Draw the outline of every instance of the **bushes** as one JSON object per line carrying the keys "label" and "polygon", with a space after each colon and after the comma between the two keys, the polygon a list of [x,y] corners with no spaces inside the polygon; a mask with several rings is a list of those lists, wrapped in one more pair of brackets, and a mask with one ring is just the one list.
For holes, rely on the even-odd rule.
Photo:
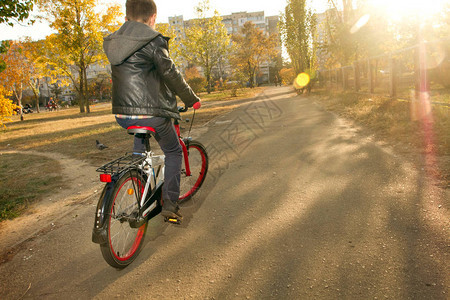
{"label": "bushes", "polygon": [[205,77],[201,76],[198,70],[195,66],[186,69],[185,72],[185,77],[186,81],[191,87],[195,93],[198,93],[204,91],[207,83]]}
{"label": "bushes", "polygon": [[207,80],[203,77],[193,77],[195,78],[187,79],[187,83],[188,83],[195,93],[197,93],[205,91],[206,81]]}

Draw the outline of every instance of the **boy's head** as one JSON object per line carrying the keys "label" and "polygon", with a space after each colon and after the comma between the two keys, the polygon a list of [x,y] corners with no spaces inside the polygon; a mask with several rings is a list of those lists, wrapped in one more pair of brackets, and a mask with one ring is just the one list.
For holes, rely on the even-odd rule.
{"label": "boy's head", "polygon": [[156,5],[153,0],[126,0],[126,19],[130,21],[135,21],[139,22],[144,23],[154,28],[156,17],[157,10]]}

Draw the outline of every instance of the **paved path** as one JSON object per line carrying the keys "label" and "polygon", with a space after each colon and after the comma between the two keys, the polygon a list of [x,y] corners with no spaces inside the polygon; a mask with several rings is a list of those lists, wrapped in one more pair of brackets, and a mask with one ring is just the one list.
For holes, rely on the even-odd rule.
{"label": "paved path", "polygon": [[424,173],[388,149],[378,145],[373,139],[349,123],[325,111],[310,98],[297,96],[287,88],[270,88],[256,99],[209,123],[198,138],[208,147],[211,167],[207,180],[198,195],[184,207],[185,221],[181,227],[165,224],[159,216],[150,222],[145,247],[135,262],[123,271],[112,270],[103,260],[98,246],[90,241],[96,197],[74,205],[73,211],[47,231],[27,242],[11,261],[0,265],[0,299],[85,299],[89,298],[108,299],[113,297],[136,299],[279,299],[448,299],[449,288],[448,229],[448,203],[443,192],[430,185]]}

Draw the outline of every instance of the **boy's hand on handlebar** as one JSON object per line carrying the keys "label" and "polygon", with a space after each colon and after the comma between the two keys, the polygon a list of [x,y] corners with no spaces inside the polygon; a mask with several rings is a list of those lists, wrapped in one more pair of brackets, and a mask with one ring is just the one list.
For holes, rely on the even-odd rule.
{"label": "boy's hand on handlebar", "polygon": [[[188,107],[187,106],[183,107],[182,106],[178,106],[177,108],[180,113],[188,111]],[[195,105],[192,106],[195,110],[200,109],[201,105],[201,102],[199,101],[193,104]]]}
{"label": "boy's hand on handlebar", "polygon": [[179,107],[177,107],[178,111],[178,112],[183,113],[181,112],[186,112],[188,109],[188,107],[177,106]]}
{"label": "boy's hand on handlebar", "polygon": [[193,107],[195,110],[200,109],[201,105],[201,102],[199,101],[195,103],[194,103]]}

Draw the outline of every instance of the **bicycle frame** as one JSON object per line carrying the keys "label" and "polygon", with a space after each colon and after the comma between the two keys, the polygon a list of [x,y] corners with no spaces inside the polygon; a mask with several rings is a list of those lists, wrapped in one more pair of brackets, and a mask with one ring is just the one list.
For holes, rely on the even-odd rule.
{"label": "bicycle frame", "polygon": [[179,121],[177,120],[174,121],[174,126],[181,146],[183,151],[183,156],[186,170],[185,171],[187,176],[190,176],[191,174],[188,156],[188,151],[189,141],[192,139],[189,137],[183,139],[181,136]]}
{"label": "bicycle frame", "polygon": [[[143,193],[136,198],[140,199],[139,207],[141,220],[136,220],[135,226],[139,226],[141,222],[145,222],[152,218],[160,213],[161,209],[160,201],[157,200],[161,198],[164,173],[164,164],[158,164],[154,165],[152,159],[160,156],[152,156],[151,150],[142,162],[141,169],[147,176]],[[125,174],[133,169],[132,166],[109,177],[98,203],[95,218],[95,224],[92,235],[92,241],[101,244],[107,242],[105,225],[106,217],[109,213],[111,204],[109,200],[112,195],[115,183]],[[174,120],[174,125],[183,153],[183,158],[185,165],[186,176],[191,176],[188,152],[189,143],[191,139],[190,137],[184,138],[181,137],[180,126],[178,120]],[[135,192],[141,192],[135,186]],[[155,174],[154,167],[159,167]],[[143,169],[148,165],[148,170]],[[152,194],[148,197],[149,190]]]}

